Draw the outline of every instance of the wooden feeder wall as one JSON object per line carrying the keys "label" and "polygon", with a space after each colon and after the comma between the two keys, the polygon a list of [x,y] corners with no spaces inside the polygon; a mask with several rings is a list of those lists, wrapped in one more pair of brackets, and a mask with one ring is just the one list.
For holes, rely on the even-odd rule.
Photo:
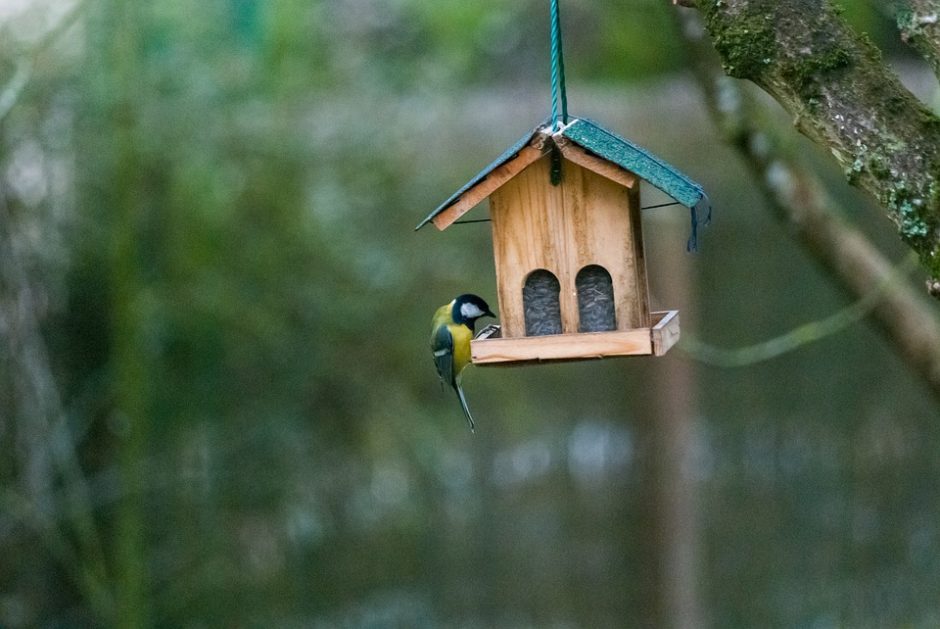
{"label": "wooden feeder wall", "polygon": [[[565,159],[560,185],[550,185],[551,158],[546,154],[489,197],[502,338],[515,338],[540,335],[539,326],[563,334],[591,331],[626,330],[650,326],[646,274],[639,217],[638,182],[634,176],[628,190]],[[605,302],[613,305],[613,317],[603,317]],[[553,285],[546,290],[536,291],[541,285]]]}

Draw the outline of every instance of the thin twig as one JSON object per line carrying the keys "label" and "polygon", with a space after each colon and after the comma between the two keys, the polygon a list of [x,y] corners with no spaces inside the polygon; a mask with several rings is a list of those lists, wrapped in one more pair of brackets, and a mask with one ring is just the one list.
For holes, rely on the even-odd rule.
{"label": "thin twig", "polygon": [[0,120],[1,122],[17,102],[21,93],[29,81],[32,73],[32,63],[22,59],[17,62],[15,72],[11,78],[0,93]]}
{"label": "thin twig", "polygon": [[[67,425],[67,420],[37,316],[38,309],[34,303],[25,266],[14,244],[17,240],[15,232],[16,225],[8,211],[4,191],[0,188],[0,251],[7,253],[0,261],[0,270],[17,297],[15,312],[10,318],[13,328],[7,343],[12,360],[17,361],[17,371],[24,380],[29,401],[25,404],[36,417],[33,428],[37,435],[36,449],[44,452],[27,452],[25,456],[44,456],[49,453],[66,490],[68,516],[66,521],[73,530],[79,543],[79,556],[96,576],[96,582],[107,583],[107,569],[103,544],[94,518],[91,494],[77,455],[77,445]],[[55,528],[55,519],[49,519],[49,529]]]}
{"label": "thin twig", "polygon": [[806,323],[797,327],[786,333],[766,341],[740,348],[725,348],[713,346],[687,334],[679,342],[678,347],[695,360],[709,365],[727,368],[744,367],[767,361],[797,350],[807,345],[838,333],[864,319],[886,295],[894,282],[902,279],[916,268],[918,260],[917,256],[912,252],[896,266],[891,275],[883,280],[878,287],[857,301],[837,312],[823,319]]}
{"label": "thin twig", "polygon": [[32,77],[34,67],[40,55],[52,44],[57,41],[61,34],[73,25],[77,20],[85,7],[87,0],[77,0],[70,10],[65,13],[56,24],[49,29],[27,52],[23,53],[16,62],[16,69],[14,74],[0,92],[0,122],[2,122],[18,101],[23,91]]}
{"label": "thin twig", "polygon": [[110,594],[105,584],[95,570],[82,568],[86,565],[78,556],[67,538],[61,533],[50,519],[46,517],[28,500],[11,490],[0,488],[0,511],[31,530],[42,540],[43,546],[52,556],[82,593],[100,619],[108,620],[112,615],[113,606]]}

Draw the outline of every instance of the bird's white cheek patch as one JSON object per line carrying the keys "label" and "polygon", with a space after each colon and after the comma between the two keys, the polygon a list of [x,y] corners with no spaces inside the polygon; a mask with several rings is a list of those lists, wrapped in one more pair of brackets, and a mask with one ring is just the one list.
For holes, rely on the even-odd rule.
{"label": "bird's white cheek patch", "polygon": [[462,316],[468,319],[478,318],[484,314],[480,308],[474,304],[470,303],[465,303],[461,305],[460,311]]}

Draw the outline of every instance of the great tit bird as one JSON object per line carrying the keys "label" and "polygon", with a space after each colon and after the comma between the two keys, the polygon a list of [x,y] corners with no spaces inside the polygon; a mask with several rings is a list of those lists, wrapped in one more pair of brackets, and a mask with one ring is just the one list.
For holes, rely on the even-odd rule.
{"label": "great tit bird", "polygon": [[471,361],[470,342],[474,335],[474,328],[476,320],[484,316],[495,317],[484,300],[474,294],[462,294],[447,304],[437,309],[432,320],[432,329],[430,342],[434,363],[442,383],[449,384],[456,392],[471,431],[474,431],[475,426],[461,386],[461,372]]}

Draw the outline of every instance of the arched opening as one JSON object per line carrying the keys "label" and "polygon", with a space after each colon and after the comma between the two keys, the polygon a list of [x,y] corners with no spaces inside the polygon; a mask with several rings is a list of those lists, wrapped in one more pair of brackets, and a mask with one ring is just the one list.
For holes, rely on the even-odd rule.
{"label": "arched opening", "polygon": [[580,270],[576,277],[576,285],[578,298],[579,318],[579,332],[595,332],[616,330],[616,319],[613,288],[611,277],[607,270],[598,265],[588,265]]}
{"label": "arched opening", "polygon": [[562,328],[559,297],[560,285],[555,275],[544,269],[539,269],[532,272],[527,276],[523,290],[523,300],[526,336],[536,336],[558,334],[562,334]]}

